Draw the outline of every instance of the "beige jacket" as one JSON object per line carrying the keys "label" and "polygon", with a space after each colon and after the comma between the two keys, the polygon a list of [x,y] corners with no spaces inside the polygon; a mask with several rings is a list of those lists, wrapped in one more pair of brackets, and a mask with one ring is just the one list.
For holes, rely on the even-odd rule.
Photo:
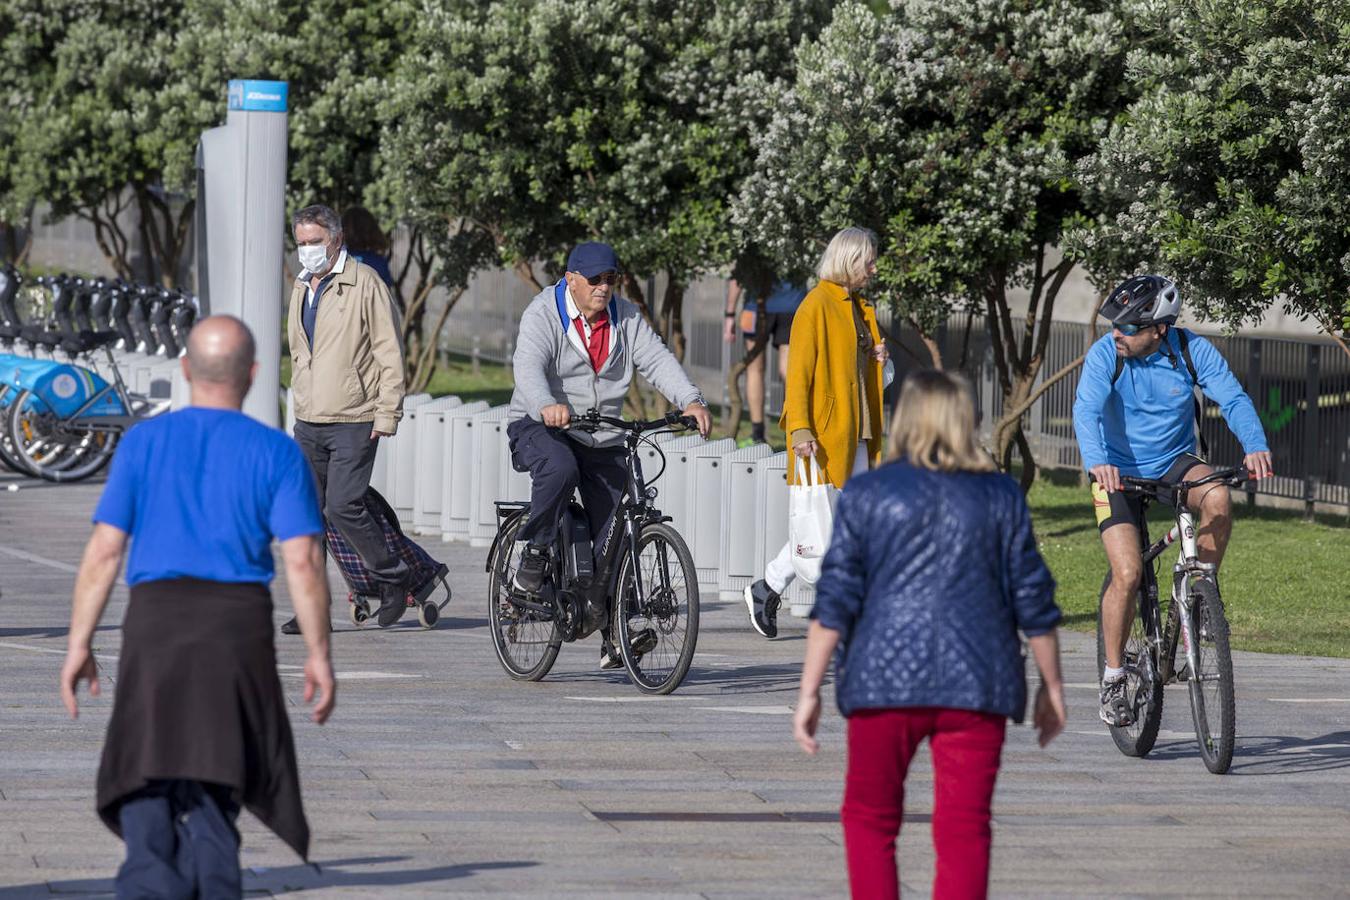
{"label": "beige jacket", "polygon": [[400,319],[388,288],[375,271],[347,255],[342,268],[321,295],[314,328],[314,348],[310,344],[302,325],[302,310],[307,297],[307,280],[296,279],[289,304],[288,333],[292,364],[291,384],[296,420],[313,423],[372,422],[374,430],[393,434],[401,417],[405,391]]}

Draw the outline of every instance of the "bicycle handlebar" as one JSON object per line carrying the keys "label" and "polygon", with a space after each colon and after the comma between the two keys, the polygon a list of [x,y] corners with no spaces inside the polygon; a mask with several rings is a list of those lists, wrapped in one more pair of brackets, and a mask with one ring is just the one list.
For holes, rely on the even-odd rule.
{"label": "bicycle handlebar", "polygon": [[594,408],[583,415],[571,420],[569,427],[592,433],[599,430],[603,426],[609,426],[636,434],[665,427],[680,426],[690,429],[697,429],[698,423],[693,417],[684,415],[678,411],[671,411],[661,418],[650,420],[627,420],[602,415]]}
{"label": "bicycle handlebar", "polygon": [[1155,493],[1160,490],[1184,492],[1196,487],[1217,482],[1222,482],[1231,487],[1238,487],[1250,480],[1254,480],[1246,466],[1240,466],[1217,470],[1206,476],[1197,480],[1172,483],[1156,479],[1146,479],[1129,476],[1121,476],[1121,490],[1126,493]]}

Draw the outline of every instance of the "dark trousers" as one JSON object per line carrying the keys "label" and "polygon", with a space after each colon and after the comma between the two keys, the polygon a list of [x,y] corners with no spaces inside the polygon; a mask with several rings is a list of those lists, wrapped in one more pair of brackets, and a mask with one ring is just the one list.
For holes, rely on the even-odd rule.
{"label": "dark trousers", "polygon": [[847,729],[848,757],[845,793],[841,812],[851,892],[854,898],[898,898],[900,894],[895,849],[902,820],[905,776],[921,740],[929,739],[934,781],[932,836],[937,858],[933,897],[945,900],[976,900],[987,896],[991,842],[991,802],[1005,734],[1006,718],[989,713],[925,706],[921,708],[856,710],[849,718]]}
{"label": "dark trousers", "polygon": [[516,537],[539,546],[551,546],[556,539],[559,516],[575,492],[579,491],[597,553],[608,525],[627,485],[628,474],[625,448],[592,448],[576,442],[561,432],[526,417],[511,423],[507,430],[513,464],[518,471],[529,471],[532,480],[530,516]]}
{"label": "dark trousers", "polygon": [[405,585],[410,575],[408,565],[387,547],[380,525],[365,500],[377,449],[377,441],[370,438],[373,423],[334,423],[316,424],[297,421],[293,432],[314,473],[325,518],[353,547],[376,580],[398,586]]}
{"label": "dark trousers", "polygon": [[127,856],[116,877],[115,889],[118,900],[179,900],[210,900],[242,897],[242,881],[239,860],[240,838],[234,824],[240,808],[230,800],[229,790],[220,786],[186,780],[156,780],[123,801],[118,814]]}

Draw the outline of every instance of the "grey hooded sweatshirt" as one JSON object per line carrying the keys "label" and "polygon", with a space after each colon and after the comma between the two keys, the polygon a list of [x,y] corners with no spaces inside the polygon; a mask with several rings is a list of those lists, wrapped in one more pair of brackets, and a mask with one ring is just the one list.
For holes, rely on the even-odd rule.
{"label": "grey hooded sweatshirt", "polygon": [[[509,422],[528,417],[542,422],[541,409],[554,404],[568,404],[574,418],[595,407],[603,415],[620,418],[635,369],[680,410],[695,402],[704,402],[700,391],[690,380],[680,364],[634,304],[615,295],[607,307],[611,323],[610,354],[598,373],[588,358],[569,337],[568,330],[577,327],[567,317],[565,282],[560,280],[535,296],[522,315],[513,361],[515,385],[510,405]],[[622,442],[622,435],[615,431],[602,431],[592,434],[569,429],[570,438],[590,446],[613,446]]]}

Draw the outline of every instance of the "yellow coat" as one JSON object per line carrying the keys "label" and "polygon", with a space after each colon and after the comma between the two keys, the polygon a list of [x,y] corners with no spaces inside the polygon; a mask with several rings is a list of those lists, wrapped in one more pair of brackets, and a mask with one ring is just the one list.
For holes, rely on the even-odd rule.
{"label": "yellow coat", "polygon": [[[847,290],[837,283],[822,281],[806,295],[794,316],[790,334],[784,409],[780,424],[789,440],[789,448],[805,436],[797,432],[808,432],[818,445],[818,460],[833,484],[841,487],[849,477],[858,446],[861,421],[857,332]],[[879,464],[883,437],[881,363],[871,360],[862,368],[872,436],[867,445],[872,466]],[[863,317],[876,345],[881,343],[873,305],[860,298]],[[794,459],[789,457],[788,484],[796,483]]]}

